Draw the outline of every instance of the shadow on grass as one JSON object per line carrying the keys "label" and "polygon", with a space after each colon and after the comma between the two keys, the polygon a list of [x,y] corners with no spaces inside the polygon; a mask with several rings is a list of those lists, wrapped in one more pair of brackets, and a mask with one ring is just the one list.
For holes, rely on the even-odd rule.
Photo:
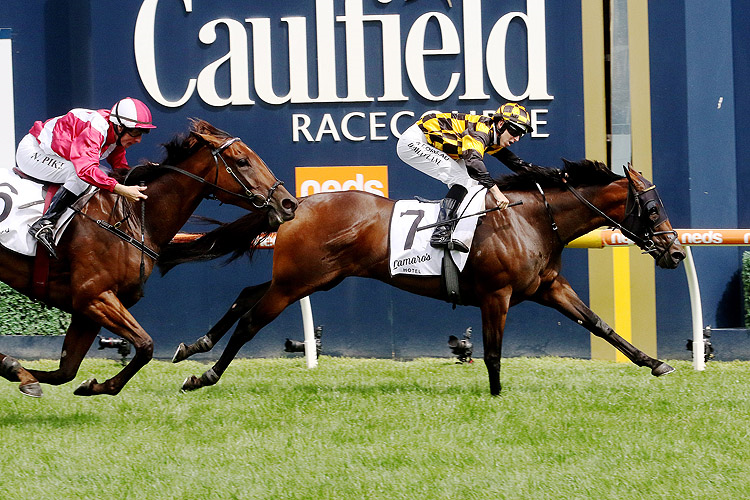
{"label": "shadow on grass", "polygon": [[79,426],[83,424],[97,424],[101,423],[101,418],[97,415],[77,413],[59,415],[41,414],[34,414],[22,413],[24,414],[0,415],[0,428],[9,427],[17,427],[22,426],[26,428],[30,426],[37,426],[57,428],[65,428],[73,426]]}
{"label": "shadow on grass", "polygon": [[[489,395],[489,386],[472,382],[464,385],[456,383],[442,386],[427,382],[406,382],[402,380],[371,383],[350,382],[345,384],[339,383],[296,383],[292,386],[272,383],[261,383],[249,385],[229,383],[223,386],[208,387],[202,388],[197,392],[208,391],[215,391],[220,398],[219,391],[234,395],[241,393],[263,397],[272,397],[282,391],[286,394],[298,393],[303,399],[312,395],[321,396],[343,394],[364,397],[386,396],[404,394],[427,395],[442,395],[485,396]],[[197,393],[187,391],[186,396]]]}

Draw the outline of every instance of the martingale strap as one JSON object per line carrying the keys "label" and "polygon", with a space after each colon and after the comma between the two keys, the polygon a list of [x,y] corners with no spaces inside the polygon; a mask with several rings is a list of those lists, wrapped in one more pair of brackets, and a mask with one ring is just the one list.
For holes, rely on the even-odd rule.
{"label": "martingale strap", "polygon": [[99,219],[95,220],[96,224],[133,246],[154,260],[158,260],[159,254],[151,249],[143,243],[137,240],[113,225],[103,220]]}
{"label": "martingale strap", "polygon": [[74,206],[73,210],[78,214],[94,222],[99,226],[126,242],[133,246],[154,260],[159,259],[159,254],[155,251],[121,230],[117,227],[101,219],[95,219]]}
{"label": "martingale strap", "polygon": [[547,200],[546,195],[540,184],[538,182],[534,182],[537,188],[542,197],[545,208],[551,223],[551,226],[555,235],[557,236],[559,242],[564,243],[559,233],[558,227],[555,220],[552,208]]}

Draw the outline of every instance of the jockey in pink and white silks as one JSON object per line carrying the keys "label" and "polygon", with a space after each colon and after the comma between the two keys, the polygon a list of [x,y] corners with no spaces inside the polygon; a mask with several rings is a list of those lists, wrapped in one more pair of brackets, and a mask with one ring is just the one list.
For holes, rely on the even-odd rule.
{"label": "jockey in pink and white silks", "polygon": [[53,198],[47,212],[29,228],[29,232],[56,258],[53,229],[65,210],[72,205],[89,186],[93,185],[122,196],[131,201],[148,198],[142,186],[126,186],[119,183],[102,169],[100,161],[106,159],[111,167],[117,169],[129,169],[125,154],[126,149],[141,141],[142,134],[147,133],[153,128],[151,112],[145,104],[136,99],[127,97],[117,102],[111,110],[73,109],[64,115],[47,120],[35,122],[27,135],[20,141],[16,155],[16,162],[19,170],[33,178],[62,185]]}

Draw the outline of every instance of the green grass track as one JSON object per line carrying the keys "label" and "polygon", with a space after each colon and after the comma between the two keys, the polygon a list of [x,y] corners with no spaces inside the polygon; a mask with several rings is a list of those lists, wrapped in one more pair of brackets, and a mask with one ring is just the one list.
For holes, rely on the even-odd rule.
{"label": "green grass track", "polygon": [[[306,370],[303,358],[236,360],[217,385],[184,395],[178,389],[186,375],[202,373],[208,366],[188,361],[176,365],[155,361],[146,366],[117,397],[80,398],[71,394],[80,382],[94,375],[101,381],[117,373],[120,365],[108,360],[85,360],[75,382],[59,387],[45,386],[42,400],[22,396],[16,385],[0,380],[0,499],[118,499],[353,499],[482,499],[750,499],[750,362],[709,363],[705,372],[695,372],[688,362],[673,362],[678,371],[660,379],[630,364],[551,358],[508,358],[502,366],[503,395],[490,398],[484,364],[458,365],[448,359],[420,359],[408,362],[322,357],[318,369]],[[29,367],[51,369],[57,362],[28,362]]]}

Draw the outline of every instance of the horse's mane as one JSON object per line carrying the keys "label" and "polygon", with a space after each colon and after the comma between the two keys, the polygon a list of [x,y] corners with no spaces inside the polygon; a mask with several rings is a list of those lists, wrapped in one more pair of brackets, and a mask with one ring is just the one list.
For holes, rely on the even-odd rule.
{"label": "horse's mane", "polygon": [[564,165],[563,169],[557,169],[532,165],[527,165],[523,171],[495,179],[497,184],[501,191],[523,191],[536,189],[536,183],[543,187],[561,187],[564,176],[571,186],[575,187],[587,185],[606,185],[624,177],[614,173],[602,162],[585,159],[575,162],[563,159]]}
{"label": "horse's mane", "polygon": [[161,145],[165,150],[165,158],[159,163],[148,162],[134,167],[129,171],[123,172],[115,172],[114,177],[124,184],[133,185],[142,182],[148,183],[167,172],[169,170],[159,168],[162,164],[171,165],[178,165],[196,153],[198,149],[207,143],[202,136],[210,136],[216,138],[220,142],[232,137],[226,132],[215,127],[202,119],[190,118],[190,128],[187,134],[178,134],[170,141]]}

